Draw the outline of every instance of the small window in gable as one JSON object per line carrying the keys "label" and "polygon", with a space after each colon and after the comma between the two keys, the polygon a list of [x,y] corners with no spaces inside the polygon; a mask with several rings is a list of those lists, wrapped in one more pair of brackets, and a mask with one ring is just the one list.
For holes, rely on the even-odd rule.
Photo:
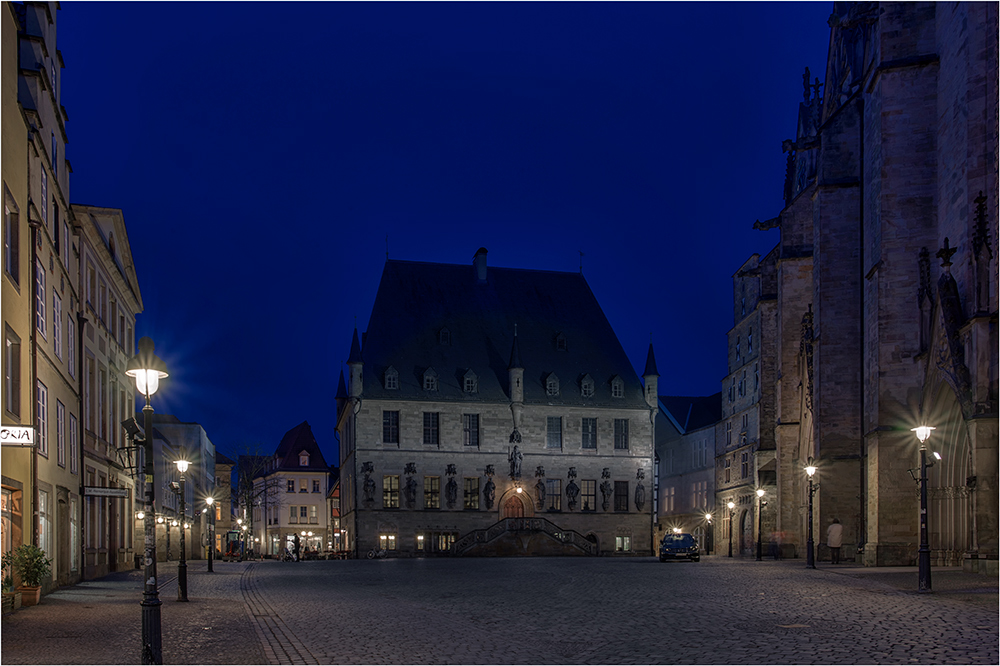
{"label": "small window in gable", "polygon": [[449,329],[445,327],[439,330],[439,344],[443,346],[451,346],[451,335]]}
{"label": "small window in gable", "polygon": [[560,391],[559,380],[557,376],[553,373],[550,373],[546,379],[546,394],[549,396],[558,396]]}
{"label": "small window in gable", "polygon": [[393,366],[389,366],[386,370],[384,376],[384,385],[386,390],[396,390],[399,388],[398,373]]}
{"label": "small window in gable", "polygon": [[582,378],[581,383],[581,395],[584,397],[594,397],[594,382],[588,373]]}
{"label": "small window in gable", "polygon": [[299,466],[309,466],[309,456],[308,452],[302,451],[299,455]]}
{"label": "small window in gable", "polygon": [[433,368],[428,368],[423,375],[423,389],[429,391],[438,391],[438,376],[436,372]]}
{"label": "small window in gable", "polygon": [[478,393],[478,377],[470,368],[464,376],[464,393]]}
{"label": "small window in gable", "polygon": [[556,337],[555,342],[557,351],[567,351],[567,340],[565,334],[559,333]]}
{"label": "small window in gable", "polygon": [[611,384],[612,394],[613,398],[624,398],[624,381],[617,375],[612,378]]}

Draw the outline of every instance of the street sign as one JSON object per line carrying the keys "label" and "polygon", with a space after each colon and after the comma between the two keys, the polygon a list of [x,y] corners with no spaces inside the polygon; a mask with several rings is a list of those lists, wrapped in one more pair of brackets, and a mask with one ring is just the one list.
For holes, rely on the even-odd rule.
{"label": "street sign", "polygon": [[22,426],[2,426],[0,429],[0,443],[4,446],[15,446],[30,447],[34,446],[34,428]]}
{"label": "street sign", "polygon": [[124,488],[90,487],[85,485],[84,490],[84,496],[107,497],[119,497],[124,498],[128,496],[128,490]]}

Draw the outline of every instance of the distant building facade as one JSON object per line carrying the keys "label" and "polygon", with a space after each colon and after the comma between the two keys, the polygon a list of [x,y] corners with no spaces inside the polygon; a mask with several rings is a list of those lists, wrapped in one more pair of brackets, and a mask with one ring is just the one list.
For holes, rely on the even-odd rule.
{"label": "distant building facade", "polygon": [[818,468],[814,531],[820,559],[828,556],[821,536],[834,517],[844,526],[845,555],[874,566],[915,563],[921,515],[910,470],[918,467],[918,442],[910,429],[923,424],[937,427],[927,444],[944,458],[929,471],[929,529],[933,563],[996,573],[998,556],[997,295],[997,5],[969,3],[836,3],[831,21],[831,45],[823,84],[806,74],[795,139],[783,143],[788,156],[784,209],[755,228],[780,228],[781,239],[775,250],[776,278],[774,412],[776,496],[763,516],[802,546],[808,534],[806,465],[811,459]]}
{"label": "distant building facade", "polygon": [[676,529],[693,535],[704,552],[717,552],[719,531],[715,492],[716,442],[722,409],[722,395],[704,397],[659,396],[659,409],[656,417],[657,505],[654,535],[655,543]]}
{"label": "distant building facade", "polygon": [[215,489],[213,493],[215,514],[214,523],[214,544],[217,554],[221,555],[224,548],[224,536],[232,527],[235,523],[234,514],[235,509],[232,476],[236,462],[216,450],[215,469]]}
{"label": "distant building facade", "polygon": [[355,332],[349,359],[350,381],[338,393],[341,470],[341,509],[344,546],[359,556],[381,547],[394,556],[449,555],[540,555],[650,554],[652,546],[653,422],[657,407],[655,361],[642,385],[582,275],[486,267],[486,249],[477,251],[472,266],[387,261],[363,345]]}

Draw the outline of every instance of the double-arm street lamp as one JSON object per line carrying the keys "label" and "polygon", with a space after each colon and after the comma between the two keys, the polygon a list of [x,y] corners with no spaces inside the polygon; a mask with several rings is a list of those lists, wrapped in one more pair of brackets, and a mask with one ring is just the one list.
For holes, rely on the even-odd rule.
{"label": "double-arm street lamp", "polygon": [[213,504],[214,504],[214,496],[208,495],[205,500],[208,510],[208,523],[207,527],[208,535],[208,557],[207,568],[208,572],[214,572],[213,565],[213,559],[215,546],[214,529],[215,526],[214,521],[215,516]]}
{"label": "double-arm street lamp", "polygon": [[[926,455],[927,451],[926,442],[934,428],[929,426],[919,426],[910,430],[916,434],[920,444],[920,476],[919,480],[920,492],[920,542],[918,550],[918,592],[932,592],[930,554],[928,539],[927,479],[927,468],[934,465],[933,461],[928,464]],[[937,452],[933,453],[939,461],[941,457]]]}
{"label": "double-arm street lamp", "polygon": [[762,507],[767,504],[762,499],[765,493],[764,489],[757,489],[756,492],[758,499],[758,523],[757,538],[756,561],[762,561],[762,543],[761,539],[762,527]]}
{"label": "double-arm street lamp", "polygon": [[184,522],[186,519],[186,472],[189,466],[189,461],[182,459],[175,462],[180,474],[179,481],[179,486],[180,504],[179,508],[182,522],[180,533],[180,558],[178,566],[178,601],[187,602],[187,571],[186,556],[185,529],[188,525]]}
{"label": "double-arm street lamp", "polygon": [[729,536],[728,551],[728,557],[733,558],[732,539],[732,523],[734,514],[735,502],[730,501],[726,504],[729,511],[728,517],[729,516],[728,532]]}
{"label": "double-arm street lamp", "polygon": [[142,603],[142,641],[141,664],[162,664],[161,614],[157,588],[155,533],[155,490],[154,475],[152,409],[149,398],[157,391],[159,380],[168,376],[165,364],[154,354],[154,343],[148,336],[138,340],[138,352],[126,365],[126,375],[135,378],[137,390],[146,398],[143,410],[144,422],[144,483],[146,499],[146,509],[144,519],[144,587]]}
{"label": "double-arm street lamp", "polygon": [[814,548],[813,503],[815,488],[813,481],[813,476],[817,470],[810,456],[808,465],[805,469],[808,479],[807,541],[806,560],[806,567],[815,569]]}

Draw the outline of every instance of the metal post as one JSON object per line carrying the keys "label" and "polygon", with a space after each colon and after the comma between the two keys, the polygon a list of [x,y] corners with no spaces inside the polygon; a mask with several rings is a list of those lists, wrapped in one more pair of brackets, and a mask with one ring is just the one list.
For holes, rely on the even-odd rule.
{"label": "metal post", "polygon": [[920,454],[920,543],[918,551],[918,590],[923,593],[932,591],[931,579],[930,552],[928,541],[927,488],[927,473],[926,448],[921,441]]}
{"label": "metal post", "polygon": [[807,529],[808,539],[807,537],[806,564],[807,568],[811,568],[815,569],[814,548],[813,508],[814,486],[810,475],[808,479],[809,485],[808,494],[809,492],[807,517],[808,523]]}
{"label": "metal post", "polygon": [[142,647],[141,664],[162,664],[161,615],[157,584],[155,536],[155,494],[153,452],[152,421],[153,410],[147,397],[143,410],[145,439],[145,470],[146,508],[144,524],[144,548],[145,580],[143,598],[141,602],[142,626]]}
{"label": "metal post", "polygon": [[178,601],[187,602],[187,570],[185,540],[185,524],[186,516],[185,512],[186,508],[185,503],[185,473],[181,472],[180,477],[180,558],[178,566]]}
{"label": "metal post", "polygon": [[213,561],[215,546],[215,526],[214,522],[215,518],[215,509],[214,504],[209,506],[209,519],[207,529],[208,527],[208,557],[207,568],[208,572],[214,572]]}
{"label": "metal post", "polygon": [[759,496],[758,501],[758,533],[757,538],[756,561],[762,561],[762,543],[761,539],[762,525],[762,500]]}
{"label": "metal post", "polygon": [[734,512],[733,510],[729,510],[729,534],[728,553],[728,557],[733,558],[732,541],[732,524]]}
{"label": "metal post", "polygon": [[166,533],[166,561],[171,561],[171,551],[170,528],[171,520],[166,518],[164,522]]}

